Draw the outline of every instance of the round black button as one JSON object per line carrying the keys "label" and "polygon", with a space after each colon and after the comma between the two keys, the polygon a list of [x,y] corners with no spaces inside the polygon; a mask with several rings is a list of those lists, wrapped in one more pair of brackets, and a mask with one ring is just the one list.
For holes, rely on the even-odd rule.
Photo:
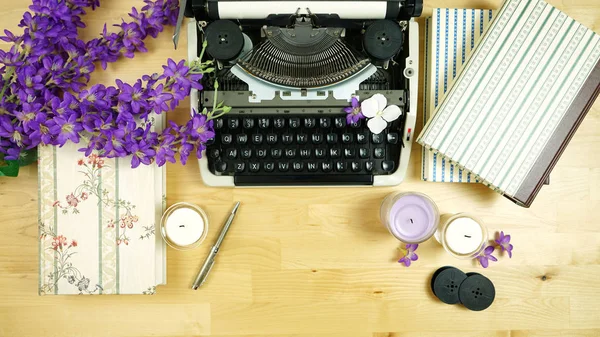
{"label": "round black button", "polygon": [[475,273],[471,273],[472,275],[467,277],[460,286],[458,292],[460,301],[467,309],[474,311],[480,311],[486,309],[493,303],[495,296],[495,288],[492,282],[487,278],[480,274]]}
{"label": "round black button", "polygon": [[366,52],[375,59],[383,61],[388,60],[395,56],[401,49],[403,44],[403,37],[402,30],[396,22],[389,20],[378,20],[371,24],[366,30],[363,37],[363,42]]}
{"label": "round black button", "polygon": [[432,278],[431,285],[435,296],[439,298],[443,302],[449,304],[454,304],[459,303],[459,298],[458,291],[461,284],[467,277],[465,273],[456,268],[447,266],[439,269],[435,272]]}
{"label": "round black button", "polygon": [[205,38],[207,42],[206,52],[217,60],[228,61],[235,59],[239,55],[243,48],[244,44],[244,37],[238,25],[229,20],[217,20],[209,24],[206,29]]}

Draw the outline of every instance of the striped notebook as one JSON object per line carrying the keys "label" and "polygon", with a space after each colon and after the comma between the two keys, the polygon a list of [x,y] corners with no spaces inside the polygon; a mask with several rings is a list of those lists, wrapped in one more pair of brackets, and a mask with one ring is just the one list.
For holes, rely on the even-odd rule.
{"label": "striped notebook", "polygon": [[[426,73],[424,89],[425,97],[423,122],[425,125],[453,83],[461,69],[482,36],[489,26],[493,16],[491,10],[469,9],[438,9],[433,10],[433,17],[426,19],[426,27],[425,46],[426,50],[425,65]],[[436,182],[476,182],[471,173],[446,161],[444,157],[423,148],[422,169],[422,180]]]}
{"label": "striped notebook", "polygon": [[419,137],[418,142],[461,167],[470,171],[485,184],[522,206],[530,205],[566,146],[600,91],[600,36],[575,21],[542,0],[507,0],[442,103]]}

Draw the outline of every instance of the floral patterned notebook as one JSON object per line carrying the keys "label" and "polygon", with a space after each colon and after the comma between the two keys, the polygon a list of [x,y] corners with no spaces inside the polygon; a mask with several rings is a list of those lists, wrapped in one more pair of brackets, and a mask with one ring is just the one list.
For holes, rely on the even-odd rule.
{"label": "floral patterned notebook", "polygon": [[78,151],[79,145],[70,143],[61,148],[48,146],[39,148],[39,195],[40,267],[39,294],[154,294],[156,284],[166,283],[165,254],[166,250],[160,236],[155,235],[155,228],[163,211],[164,203],[164,170],[153,166],[141,166],[135,169],[130,169],[130,162],[127,158],[117,159],[100,158],[94,154],[86,157]]}

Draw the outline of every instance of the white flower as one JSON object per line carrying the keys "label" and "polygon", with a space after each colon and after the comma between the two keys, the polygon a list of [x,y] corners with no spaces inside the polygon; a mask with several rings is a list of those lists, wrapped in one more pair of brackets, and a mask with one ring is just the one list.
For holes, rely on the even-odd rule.
{"label": "white flower", "polygon": [[385,96],[381,94],[376,94],[361,103],[361,109],[364,116],[370,118],[367,123],[367,125],[372,133],[377,134],[381,133],[387,126],[387,122],[391,122],[397,119],[402,113],[401,109],[395,105],[391,105],[387,106],[387,100]]}

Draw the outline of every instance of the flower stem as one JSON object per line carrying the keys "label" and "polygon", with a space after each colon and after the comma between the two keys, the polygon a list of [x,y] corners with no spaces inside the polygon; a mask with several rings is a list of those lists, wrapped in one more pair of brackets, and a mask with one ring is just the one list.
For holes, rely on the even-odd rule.
{"label": "flower stem", "polygon": [[0,101],[2,100],[10,82],[9,80],[11,80],[15,70],[15,67],[10,67],[8,71],[5,75],[3,79],[4,80],[4,84],[2,89],[0,92]]}

